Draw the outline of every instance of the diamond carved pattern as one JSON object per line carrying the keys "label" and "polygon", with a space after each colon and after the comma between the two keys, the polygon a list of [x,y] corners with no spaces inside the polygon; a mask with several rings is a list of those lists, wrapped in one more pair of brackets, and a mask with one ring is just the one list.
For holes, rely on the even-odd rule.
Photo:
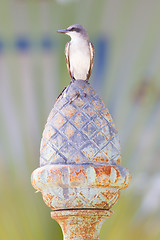
{"label": "diamond carved pattern", "polygon": [[83,127],[89,120],[90,119],[81,112],[77,112],[72,118],[72,122],[78,129],[82,129],[80,128]]}
{"label": "diamond carved pattern", "polygon": [[56,133],[56,131],[51,125],[47,124],[45,127],[45,128],[43,132],[43,138],[45,138],[48,142],[50,140],[52,136]]}
{"label": "diamond carved pattern", "polygon": [[104,127],[104,126],[108,126],[108,122],[104,117],[99,114],[99,115],[94,116],[93,120],[95,123],[100,129]]}
{"label": "diamond carved pattern", "polygon": [[104,163],[115,159],[120,159],[120,149],[117,131],[112,122],[112,119],[101,98],[97,95],[92,87],[86,83],[76,81],[76,82],[69,85],[58,99],[49,116],[43,135],[41,146],[41,155],[42,159],[45,159],[45,163],[51,164],[58,163],[58,161],[68,163],[88,163],[96,158],[96,162],[99,161]]}
{"label": "diamond carved pattern", "polygon": [[76,129],[73,125],[68,122],[67,123],[63,125],[64,126],[60,128],[60,132],[68,138],[66,139],[70,139],[75,135]]}
{"label": "diamond carved pattern", "polygon": [[115,157],[113,156],[117,156],[115,155],[119,154],[119,152],[117,148],[115,148],[113,144],[111,143],[113,142],[109,142],[102,150],[104,154],[105,153],[108,157],[108,159],[111,159]]}
{"label": "diamond carved pattern", "polygon": [[71,138],[72,142],[78,146],[79,149],[83,144],[89,140],[87,134],[86,136],[83,132],[77,131],[75,133]]}
{"label": "diamond carved pattern", "polygon": [[45,193],[43,197],[46,204],[53,209],[57,209],[76,208],[82,208],[80,207],[87,208],[102,208],[109,209],[117,200],[119,196],[119,191],[117,190],[109,189],[105,189],[91,188],[93,189],[87,188],[76,188],[70,189],[72,188],[65,188],[65,189],[58,187],[60,188],[56,188],[50,193]]}
{"label": "diamond carved pattern", "polygon": [[89,139],[98,129],[97,126],[93,123],[95,122],[90,121],[92,122],[90,122],[83,127],[82,131],[87,135],[88,135]]}
{"label": "diamond carved pattern", "polygon": [[72,162],[73,163],[80,164],[84,163],[82,164],[86,163],[90,162],[89,161],[87,157],[79,150],[80,151],[75,152],[68,161],[68,163]]}
{"label": "diamond carved pattern", "polygon": [[77,112],[77,108],[72,105],[68,103],[69,104],[67,104],[64,106],[63,107],[61,110],[62,113],[67,117],[71,117]]}
{"label": "diamond carved pattern", "polygon": [[74,154],[76,150],[70,143],[66,142],[62,147],[60,150],[60,151],[63,155],[64,156],[68,159]]}
{"label": "diamond carved pattern", "polygon": [[86,104],[82,110],[84,113],[90,117],[92,117],[96,114],[96,110],[89,105],[91,104]]}
{"label": "diamond carved pattern", "polygon": [[57,132],[53,137],[52,136],[50,143],[51,141],[52,146],[59,150],[61,148],[65,141],[65,138]]}
{"label": "diamond carved pattern", "polygon": [[91,158],[97,153],[98,149],[95,144],[89,141],[86,143],[85,143],[81,149],[82,153],[89,159]]}
{"label": "diamond carved pattern", "polygon": [[57,114],[53,117],[55,118],[52,118],[52,125],[56,128],[57,128],[58,131],[64,124],[67,120],[66,119],[62,114],[58,113],[55,113]]}
{"label": "diamond carved pattern", "polygon": [[100,132],[98,132],[93,138],[93,140],[100,149],[101,149],[105,146],[108,141],[106,137]]}
{"label": "diamond carved pattern", "polygon": [[96,97],[92,98],[90,103],[92,104],[93,109],[97,109],[95,110],[99,112],[104,106],[104,104],[101,98],[96,95]]}

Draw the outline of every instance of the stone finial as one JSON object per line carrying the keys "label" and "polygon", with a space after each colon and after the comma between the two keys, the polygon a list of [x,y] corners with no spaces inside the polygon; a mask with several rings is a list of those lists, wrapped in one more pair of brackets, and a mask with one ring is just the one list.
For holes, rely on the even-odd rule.
{"label": "stone finial", "polygon": [[[86,81],[76,80],[69,85],[58,98],[54,106],[49,115],[42,137],[40,152],[40,168],[37,168],[32,174],[32,184],[34,188],[42,193],[45,203],[53,210],[62,210],[58,213],[52,211],[52,217],[57,219],[57,215],[61,219],[71,219],[68,211],[65,214],[63,211],[69,210],[72,217],[73,209],[77,219],[82,219],[84,216],[84,210],[86,210],[86,215],[90,213],[96,222],[95,214],[91,210],[95,210],[98,215],[98,209],[101,216],[104,209],[104,216],[108,217],[110,215],[108,210],[115,204],[119,197],[121,190],[127,188],[131,180],[131,176],[128,170],[121,166],[121,158],[119,137],[111,116],[108,110],[105,106],[102,100],[96,93],[94,89]],[[76,211],[83,213],[83,217],[80,218],[80,213]],[[84,238],[77,238],[73,237],[73,239],[82,239]],[[64,239],[72,239],[68,237]]]}

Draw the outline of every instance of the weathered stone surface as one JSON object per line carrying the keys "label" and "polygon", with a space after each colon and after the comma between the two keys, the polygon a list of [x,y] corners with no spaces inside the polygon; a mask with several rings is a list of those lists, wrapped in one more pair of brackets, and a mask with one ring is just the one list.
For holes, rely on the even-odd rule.
{"label": "weathered stone surface", "polygon": [[119,137],[111,116],[108,110],[105,106],[102,100],[96,93],[94,89],[85,81],[77,80],[68,86],[58,98],[54,106],[49,115],[42,137],[40,152],[40,168],[37,168],[32,174],[32,184],[38,191],[42,192],[45,203],[53,210],[62,209],[110,209],[115,204],[119,197],[120,191],[129,185],[131,177],[127,169],[120,166],[121,159]]}

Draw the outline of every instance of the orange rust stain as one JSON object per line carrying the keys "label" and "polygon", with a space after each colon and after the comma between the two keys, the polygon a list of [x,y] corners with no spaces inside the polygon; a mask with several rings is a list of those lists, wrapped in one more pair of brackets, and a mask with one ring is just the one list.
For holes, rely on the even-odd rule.
{"label": "orange rust stain", "polygon": [[109,190],[105,191],[107,192],[103,192],[100,194],[104,196],[105,198],[106,196],[106,201],[108,204],[110,209],[111,207],[112,206],[117,202],[117,201],[120,195],[120,191],[115,191],[113,192]]}
{"label": "orange rust stain", "polygon": [[51,138],[52,134],[51,130],[49,130],[46,134],[46,138],[49,140]]}
{"label": "orange rust stain", "polygon": [[38,187],[36,183],[37,182],[33,176],[31,179],[31,182],[33,186],[36,190],[40,192],[41,190],[42,189]]}
{"label": "orange rust stain", "polygon": [[68,117],[72,117],[77,110],[76,108],[71,105],[66,105],[62,110],[63,114]]}
{"label": "orange rust stain", "polygon": [[47,144],[44,144],[44,139],[42,139],[40,150],[41,151],[46,151],[47,147]]}
{"label": "orange rust stain", "polygon": [[128,182],[127,181],[127,176],[125,176],[125,180],[124,183]]}
{"label": "orange rust stain", "polygon": [[95,122],[98,127],[101,128],[101,126],[99,122],[98,121],[97,119]]}
{"label": "orange rust stain", "polygon": [[97,112],[91,108],[89,108],[88,107],[87,112],[90,116],[92,116]]}
{"label": "orange rust stain", "polygon": [[92,203],[94,206],[94,208],[106,209],[110,209],[110,207],[108,203],[108,198],[107,197],[103,197],[104,200],[102,200],[102,196],[101,195],[97,195],[96,198],[96,202],[94,198],[94,201]]}
{"label": "orange rust stain", "polygon": [[[82,215],[81,219],[73,217],[73,220],[68,219],[70,220],[63,219],[60,220],[60,225],[64,227],[62,227],[64,233],[67,233],[65,234],[65,238],[66,240],[73,239],[93,239],[98,240],[98,237],[95,238],[95,233],[97,230],[98,222],[102,221],[101,220],[101,217],[96,216],[96,222],[94,218],[93,220],[91,216],[89,219],[86,213],[86,217],[83,217]],[[70,228],[70,221],[71,221],[72,228]]]}
{"label": "orange rust stain", "polygon": [[117,178],[121,177],[121,176],[120,172],[116,169],[115,169],[117,173]]}
{"label": "orange rust stain", "polygon": [[97,176],[102,176],[100,175],[104,174],[108,176],[110,176],[111,170],[111,166],[102,166],[98,168],[95,168],[95,171]]}
{"label": "orange rust stain", "polygon": [[74,124],[79,128],[80,128],[81,114],[82,113],[78,112],[75,119],[74,120]]}
{"label": "orange rust stain", "polygon": [[57,221],[60,225],[63,231],[63,234],[66,240],[76,240],[74,239],[88,240],[92,239],[97,240],[99,239],[99,234],[102,223],[111,215],[111,212],[107,211],[110,214],[106,214],[106,211],[102,210],[96,210],[92,209],[94,210],[76,210],[68,211],[64,213],[64,211],[60,211],[51,213],[51,217]]}
{"label": "orange rust stain", "polygon": [[114,168],[116,172],[116,178],[114,184],[116,184],[118,182],[119,178],[120,176],[121,178],[121,176],[120,172],[116,169]]}
{"label": "orange rust stain", "polygon": [[116,162],[119,166],[121,162],[121,159],[119,157]]}
{"label": "orange rust stain", "polygon": [[107,166],[105,170],[105,173],[108,175],[110,175],[111,171],[111,166]]}
{"label": "orange rust stain", "polygon": [[93,161],[100,162],[107,162],[108,164],[109,160],[107,158],[99,156],[97,156],[93,158]]}
{"label": "orange rust stain", "polygon": [[54,119],[54,126],[58,127],[56,128],[59,129],[66,121],[66,120],[61,114],[57,113]]}
{"label": "orange rust stain", "polygon": [[101,187],[105,185],[106,187],[109,186],[110,182],[110,178],[111,168],[110,166],[100,166],[102,167],[94,168],[95,169],[96,177],[95,181],[96,183],[96,187]]}
{"label": "orange rust stain", "polygon": [[76,155],[75,160],[77,163],[81,161],[80,157],[78,155],[77,157]]}
{"label": "orange rust stain", "polygon": [[41,144],[41,149],[42,149],[46,148],[46,145],[47,143],[43,138]]}
{"label": "orange rust stain", "polygon": [[39,182],[41,181],[41,175],[40,177],[39,173],[37,177]]}
{"label": "orange rust stain", "polygon": [[70,171],[70,181],[73,182],[80,181],[84,179],[85,174],[85,170],[83,169],[81,169],[77,170],[77,169],[73,167]]}
{"label": "orange rust stain", "polygon": [[123,184],[123,188],[127,188],[130,182],[131,178],[130,176],[129,180],[127,180],[127,176],[125,176],[125,179]]}
{"label": "orange rust stain", "polygon": [[40,188],[36,186],[36,190],[39,192],[41,192],[41,188]]}
{"label": "orange rust stain", "polygon": [[47,177],[47,183],[53,182],[60,183],[61,183],[61,177],[62,173],[60,169],[52,169],[51,168],[50,173]]}
{"label": "orange rust stain", "polygon": [[50,208],[53,210],[57,210],[57,208],[56,208],[51,205],[50,204]]}
{"label": "orange rust stain", "polygon": [[85,104],[84,103],[80,98],[76,98],[74,101],[74,103],[77,107],[81,107]]}
{"label": "orange rust stain", "polygon": [[102,102],[103,105],[101,105],[99,101],[94,99],[94,100],[91,101],[93,105],[98,111],[103,107],[104,103]]}
{"label": "orange rust stain", "polygon": [[72,135],[73,137],[74,131],[74,129],[69,127],[67,127],[65,132],[66,132],[67,137],[70,138]]}
{"label": "orange rust stain", "polygon": [[48,194],[43,195],[44,203],[45,201],[46,205],[50,207],[51,199],[52,201],[53,195],[50,193],[46,193]]}
{"label": "orange rust stain", "polygon": [[[105,138],[107,143],[109,140],[106,136]],[[111,136],[109,135],[108,135],[109,137]]]}
{"label": "orange rust stain", "polygon": [[94,96],[96,93],[94,89],[90,86],[90,88],[85,89],[85,92],[89,95]]}
{"label": "orange rust stain", "polygon": [[51,137],[55,132],[55,131],[50,125],[46,124],[45,127],[44,132],[43,130],[43,135],[48,141]]}
{"label": "orange rust stain", "polygon": [[106,117],[109,122],[113,121],[112,120],[112,118],[110,114],[108,109],[106,108],[102,111],[103,113]]}
{"label": "orange rust stain", "polygon": [[107,112],[106,116],[109,122],[113,121],[112,120],[111,116],[109,112]]}

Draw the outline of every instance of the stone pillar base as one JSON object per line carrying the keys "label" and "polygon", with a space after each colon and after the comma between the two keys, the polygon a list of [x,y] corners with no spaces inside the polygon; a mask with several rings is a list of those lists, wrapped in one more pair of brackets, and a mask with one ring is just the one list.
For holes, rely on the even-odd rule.
{"label": "stone pillar base", "polygon": [[104,222],[107,218],[111,216],[112,212],[113,211],[107,210],[91,210],[85,209],[81,210],[77,209],[78,210],[60,210],[51,212],[51,217],[59,223],[61,227],[63,232],[64,240],[72,240],[70,239],[77,240],[98,240],[101,227]]}

